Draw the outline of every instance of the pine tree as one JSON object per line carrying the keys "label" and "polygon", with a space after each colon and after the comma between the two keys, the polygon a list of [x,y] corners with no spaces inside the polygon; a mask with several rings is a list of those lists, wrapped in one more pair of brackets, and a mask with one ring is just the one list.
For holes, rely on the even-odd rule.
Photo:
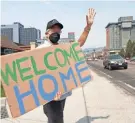
{"label": "pine tree", "polygon": [[119,53],[122,57],[125,57],[125,52],[123,48],[122,48]]}
{"label": "pine tree", "polygon": [[132,55],[133,43],[131,40],[129,40],[126,47],[126,55],[125,56],[129,58],[131,58]]}
{"label": "pine tree", "polygon": [[133,41],[132,46],[132,57],[134,57],[135,55],[135,41]]}

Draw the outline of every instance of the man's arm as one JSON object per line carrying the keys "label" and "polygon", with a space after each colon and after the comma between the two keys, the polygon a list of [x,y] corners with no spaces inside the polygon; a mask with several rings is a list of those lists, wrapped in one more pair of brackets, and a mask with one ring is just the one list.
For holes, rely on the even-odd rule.
{"label": "man's arm", "polygon": [[93,9],[89,9],[88,15],[86,15],[86,20],[87,24],[86,27],[85,27],[83,32],[78,40],[78,41],[80,45],[81,48],[84,44],[86,40],[91,29],[92,23],[93,25],[94,18],[96,14],[95,10]]}

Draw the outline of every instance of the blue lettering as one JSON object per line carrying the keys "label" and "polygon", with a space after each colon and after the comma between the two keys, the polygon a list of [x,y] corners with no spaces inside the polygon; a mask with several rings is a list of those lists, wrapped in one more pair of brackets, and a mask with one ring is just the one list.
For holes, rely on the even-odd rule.
{"label": "blue lettering", "polygon": [[68,80],[70,80],[70,75],[71,75],[73,79],[76,86],[77,88],[77,83],[74,75],[73,72],[72,68],[70,67],[68,70],[66,77],[63,73],[59,72],[60,77],[62,81],[63,86],[66,93],[68,91],[67,88],[65,81],[65,79]]}
{"label": "blue lettering", "polygon": [[21,115],[25,113],[26,112],[24,107],[23,98],[28,96],[31,95],[33,96],[35,104],[37,105],[35,106],[39,106],[40,105],[36,91],[36,89],[35,88],[32,80],[29,81],[30,87],[30,91],[28,91],[24,93],[20,94],[20,92],[18,86],[15,85],[14,87],[14,91],[18,102]]}
{"label": "blue lettering", "polygon": [[[39,80],[38,81],[38,89],[40,93],[40,94],[44,100],[47,100],[48,102],[54,99],[54,97],[58,91],[58,85],[57,81],[54,76],[47,74],[40,76]],[[43,87],[43,82],[46,82],[43,80],[48,79],[52,80],[52,81],[54,85],[54,90],[53,91],[49,93],[45,92],[45,89]]]}
{"label": "blue lettering", "polygon": [[81,82],[81,83],[90,81],[91,80],[91,76],[89,75],[83,78],[82,79],[81,72],[82,72],[89,69],[88,68],[87,66],[83,68],[79,69],[78,70],[79,65],[86,63],[84,62],[86,61],[81,61],[77,63],[76,62],[75,67],[77,72],[80,80]]}

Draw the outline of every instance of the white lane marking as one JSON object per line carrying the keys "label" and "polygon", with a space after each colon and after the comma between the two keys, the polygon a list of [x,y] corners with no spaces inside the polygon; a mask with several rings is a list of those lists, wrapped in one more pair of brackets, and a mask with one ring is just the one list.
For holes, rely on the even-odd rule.
{"label": "white lane marking", "polygon": [[131,88],[135,90],[135,87],[132,86],[126,83],[123,83],[126,85]]}
{"label": "white lane marking", "polygon": [[110,78],[114,78],[113,77],[107,74],[102,71],[99,71]]}
{"label": "white lane marking", "polygon": [[96,68],[95,69],[97,70],[110,78],[114,78],[113,77],[100,70]]}
{"label": "white lane marking", "polygon": [[135,87],[132,86],[119,80],[117,81],[121,83],[122,83],[131,88],[135,90]]}
{"label": "white lane marking", "polygon": [[123,81],[130,81],[135,80],[135,79],[130,79],[126,80]]}
{"label": "white lane marking", "polygon": [[119,80],[118,80],[118,82],[123,82]]}
{"label": "white lane marking", "polygon": [[110,78],[114,78],[112,76],[108,75],[106,75]]}
{"label": "white lane marking", "polygon": [[[125,85],[135,90],[135,87],[132,86],[119,80],[117,81],[125,84]],[[107,74],[102,71],[98,70],[100,69],[94,68],[95,69],[102,73],[110,78],[111,78],[113,77]],[[133,78],[132,80],[134,80]]]}

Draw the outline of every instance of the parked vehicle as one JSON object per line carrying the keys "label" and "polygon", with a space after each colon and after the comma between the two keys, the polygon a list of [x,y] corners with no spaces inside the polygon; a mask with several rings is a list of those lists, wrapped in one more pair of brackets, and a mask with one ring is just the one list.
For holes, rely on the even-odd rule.
{"label": "parked vehicle", "polygon": [[131,63],[132,61],[135,62],[135,56],[131,58],[130,61]]}
{"label": "parked vehicle", "polygon": [[128,64],[126,60],[119,55],[117,54],[112,54],[114,55],[110,55],[106,57],[103,61],[104,68],[108,68],[110,70],[114,69],[112,68],[117,68],[124,67],[124,69],[127,69],[128,68]]}
{"label": "parked vehicle", "polygon": [[87,58],[88,61],[92,61],[92,58]]}
{"label": "parked vehicle", "polygon": [[126,60],[129,60],[128,56],[127,58],[126,56]]}

